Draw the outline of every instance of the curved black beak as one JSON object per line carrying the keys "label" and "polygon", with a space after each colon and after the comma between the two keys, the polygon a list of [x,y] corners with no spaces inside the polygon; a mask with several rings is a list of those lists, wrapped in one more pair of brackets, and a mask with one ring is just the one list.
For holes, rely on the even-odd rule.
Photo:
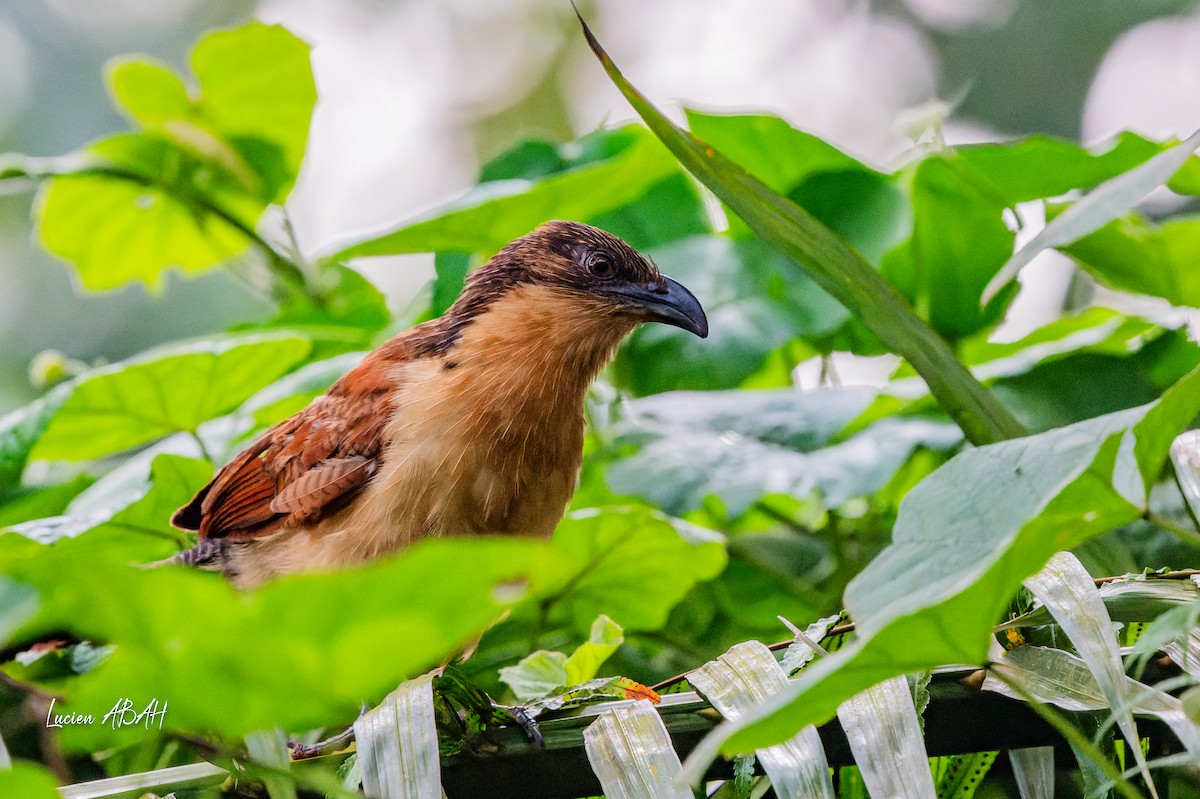
{"label": "curved black beak", "polygon": [[681,328],[705,339],[708,334],[708,322],[703,309],[696,297],[684,286],[671,278],[664,276],[657,281],[647,284],[629,284],[609,290],[618,295],[629,305],[644,311],[650,321],[655,321]]}

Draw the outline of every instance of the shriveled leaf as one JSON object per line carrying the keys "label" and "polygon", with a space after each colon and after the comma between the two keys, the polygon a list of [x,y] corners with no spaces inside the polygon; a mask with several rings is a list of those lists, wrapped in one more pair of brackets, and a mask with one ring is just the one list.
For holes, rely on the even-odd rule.
{"label": "shriveled leaf", "polygon": [[1009,751],[1008,755],[1020,793],[1021,799],[1054,799],[1054,747],[1036,747]]}
{"label": "shriveled leaf", "polygon": [[1022,268],[1044,249],[1058,247],[1075,242],[1128,212],[1149,192],[1166,183],[1190,158],[1200,144],[1200,130],[1180,144],[1155,156],[1138,167],[1119,176],[1093,191],[1053,220],[1029,242],[1012,256],[988,286],[982,298],[985,303],[996,296],[1003,287],[1013,280]]}
{"label": "shriveled leaf", "polygon": [[[749,641],[735,646],[715,660],[688,674],[688,680],[726,719],[736,719],[783,689],[787,682],[786,674],[771,652],[761,642]],[[833,798],[834,794],[827,759],[816,727],[808,726],[784,743],[758,750],[756,754],[768,776],[776,796]]]}
{"label": "shriveled leaf", "polygon": [[584,742],[588,760],[600,783],[607,799],[692,799],[692,794],[680,781],[681,765],[662,719],[648,702],[634,701],[614,708],[602,715],[584,731]]}
{"label": "shriveled leaf", "polygon": [[1058,552],[1041,571],[1027,578],[1023,584],[1051,613],[1085,663],[1105,696],[1142,776],[1153,796],[1157,794],[1140,746],[1136,725],[1130,709],[1125,672],[1112,625],[1101,598],[1090,576],[1074,555],[1068,552]]}
{"label": "shriveled leaf", "polygon": [[442,796],[438,742],[432,686],[432,674],[427,674],[402,684],[376,707],[360,717],[353,723],[364,794],[385,799],[437,799]]}
{"label": "shriveled leaf", "polygon": [[231,411],[251,395],[289,371],[307,356],[311,348],[310,340],[295,335],[277,334],[252,336],[167,348],[93,372],[80,379],[68,399],[60,406],[30,455],[34,458],[52,460],[83,460],[117,453],[178,432],[195,432],[201,423]]}
{"label": "shriveled leaf", "polygon": [[907,681],[901,676],[882,682],[847,700],[839,706],[837,714],[870,795],[935,799],[936,792],[927,763],[924,741]]}

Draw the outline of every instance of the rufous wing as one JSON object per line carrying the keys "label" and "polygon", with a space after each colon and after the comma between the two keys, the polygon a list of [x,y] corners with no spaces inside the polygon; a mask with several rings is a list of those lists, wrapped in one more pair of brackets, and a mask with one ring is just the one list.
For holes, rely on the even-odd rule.
{"label": "rufous wing", "polygon": [[395,346],[390,350],[376,351],[330,388],[329,392],[295,415],[273,426],[217,473],[212,482],[173,515],[172,523],[183,529],[196,530],[201,539],[218,538],[245,540],[269,535],[286,527],[312,523],[349,503],[378,470],[383,444],[383,430],[391,415],[396,363],[410,353],[404,348]]}

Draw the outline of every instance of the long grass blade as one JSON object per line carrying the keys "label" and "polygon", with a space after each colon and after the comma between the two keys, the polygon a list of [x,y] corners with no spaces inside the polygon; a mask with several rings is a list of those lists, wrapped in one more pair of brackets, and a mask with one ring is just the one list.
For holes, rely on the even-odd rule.
{"label": "long grass blade", "polygon": [[913,312],[901,295],[859,254],[804,209],[769,188],[712,147],[670,121],[624,77],[580,16],[586,39],[611,80],[657,136],[687,170],[738,214],[757,235],[782,251],[803,268],[826,290],[870,328],[890,349],[907,360],[928,384],[930,391],[971,442],[980,445],[1026,434],[1020,422],[962,366],[945,340]]}
{"label": "long grass blade", "polygon": [[[290,754],[285,731],[279,728],[254,733],[246,736],[247,751],[255,762],[265,765],[276,771],[286,771],[290,766]],[[296,799],[297,795],[294,784],[281,774],[272,773],[263,776],[262,779],[270,799]]]}
{"label": "long grass blade", "polygon": [[[759,641],[749,641],[734,646],[716,660],[711,661],[688,675],[688,681],[727,719],[735,719],[782,690],[787,684],[786,674],[769,649]],[[827,760],[818,731],[810,724],[787,742],[756,751],[757,756],[769,778],[776,796],[785,799],[812,797],[820,799],[833,799],[834,793]]]}

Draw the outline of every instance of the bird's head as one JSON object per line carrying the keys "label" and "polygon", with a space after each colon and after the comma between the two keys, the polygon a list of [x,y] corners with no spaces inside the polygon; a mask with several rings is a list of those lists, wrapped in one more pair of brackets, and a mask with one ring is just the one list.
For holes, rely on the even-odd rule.
{"label": "bird's head", "polygon": [[705,313],[695,296],[680,283],[661,274],[655,265],[619,238],[600,229],[579,222],[551,221],[506,246],[501,252],[471,275],[462,295],[451,312],[471,316],[505,298],[523,303],[545,322],[558,322],[583,334],[599,326],[611,331],[618,341],[639,322],[659,322],[679,327],[703,338],[709,333]]}

